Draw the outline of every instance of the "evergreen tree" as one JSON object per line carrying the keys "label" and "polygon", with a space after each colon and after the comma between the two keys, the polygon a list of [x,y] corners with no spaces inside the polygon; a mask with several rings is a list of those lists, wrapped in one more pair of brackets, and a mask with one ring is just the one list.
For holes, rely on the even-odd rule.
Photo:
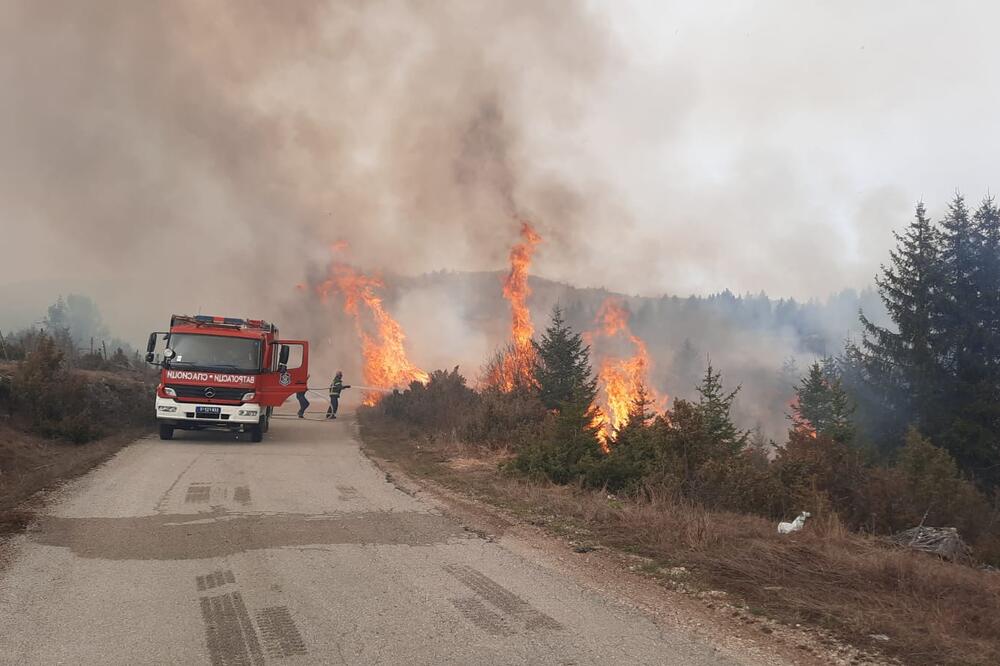
{"label": "evergreen tree", "polygon": [[782,363],[779,373],[779,380],[782,385],[792,388],[796,385],[801,377],[800,371],[795,358],[789,355]]}
{"label": "evergreen tree", "polygon": [[980,242],[976,278],[977,286],[980,296],[980,316],[981,330],[984,334],[982,354],[985,372],[995,380],[1000,374],[1000,211],[992,197],[986,197],[973,217],[977,235]]}
{"label": "evergreen tree", "polygon": [[902,234],[894,233],[898,245],[890,254],[890,264],[882,266],[876,282],[882,302],[895,325],[894,329],[879,326],[870,321],[862,312],[860,316],[864,332],[861,348],[866,378],[873,384],[874,393],[881,396],[883,409],[888,412],[888,421],[894,425],[895,438],[901,438],[904,425],[913,418],[929,414],[931,406],[937,401],[938,360],[935,322],[940,296],[942,280],[939,247],[940,236],[927,216],[923,203],[918,203],[914,219]]}
{"label": "evergreen tree", "polygon": [[628,420],[615,434],[614,448],[620,444],[625,444],[637,434],[648,427],[655,415],[652,410],[654,403],[646,386],[641,384],[637,388],[636,394],[629,409]]}
{"label": "evergreen tree", "polygon": [[809,432],[828,437],[840,443],[845,443],[853,439],[854,429],[851,420],[853,409],[848,396],[842,387],[839,378],[831,378],[829,371],[825,371],[823,363],[817,362],[809,367],[809,372],[796,390],[796,399],[793,405],[793,413],[790,417],[796,430]]}
{"label": "evergreen tree", "polygon": [[941,334],[939,353],[945,372],[954,378],[967,377],[981,365],[975,341],[981,307],[977,281],[978,273],[977,262],[981,258],[979,236],[979,231],[969,212],[961,195],[956,195],[941,223],[940,250],[941,289],[937,292],[936,325]]}
{"label": "evergreen tree", "polygon": [[584,411],[590,410],[597,392],[597,381],[592,372],[589,357],[589,346],[585,345],[581,335],[571,330],[564,320],[561,309],[557,306],[553,309],[552,320],[539,342],[532,342],[536,352],[534,372],[540,399],[547,409],[561,410],[566,404],[575,403],[584,407]]}
{"label": "evergreen tree", "polygon": [[961,197],[957,195],[943,221],[941,259],[944,278],[938,314],[938,325],[942,332],[941,352],[944,374],[941,383],[941,399],[933,412],[937,417],[925,433],[951,452],[963,467],[987,485],[995,485],[1000,479],[996,463],[1000,453],[998,434],[1000,430],[1000,377],[994,359],[1000,340],[996,307],[1000,285],[996,278],[998,212],[992,200],[986,199],[971,217]]}
{"label": "evergreen tree", "polygon": [[[860,365],[869,391],[858,390],[854,366],[848,385],[859,402],[872,395],[879,396],[894,443],[899,443],[909,422],[949,452],[964,470],[987,487],[1000,483],[1000,390],[1000,212],[992,198],[987,197],[971,215],[962,195],[956,195],[937,229],[930,223],[921,204],[917,208],[916,218],[897,240],[897,247],[877,281],[880,296],[894,324],[893,329],[876,326],[862,315],[865,334],[859,354],[852,358],[849,347],[846,357],[855,366]],[[864,406],[862,422],[867,423],[876,409]]]}
{"label": "evergreen tree", "polygon": [[732,405],[741,388],[739,386],[727,393],[723,387],[721,380],[721,373],[715,372],[710,362],[701,383],[696,389],[699,396],[697,410],[701,414],[703,427],[708,437],[729,453],[735,453],[743,449],[749,438],[749,433],[738,429],[730,418]]}
{"label": "evergreen tree", "polygon": [[836,375],[855,410],[851,418],[856,427],[854,443],[872,450],[886,460],[895,446],[890,446],[898,441],[900,432],[905,431],[910,419],[892,420],[895,413],[888,411],[879,387],[869,380],[866,358],[861,348],[852,342],[847,342],[843,352],[835,359]]}
{"label": "evergreen tree", "polygon": [[589,357],[589,347],[584,344],[581,336],[566,325],[561,310],[557,307],[553,309],[552,321],[539,342],[532,342],[536,351],[535,373],[538,395],[547,410],[552,411],[536,444],[522,449],[512,464],[513,468],[534,476],[543,476],[557,483],[567,483],[582,477],[593,477],[603,458],[597,435],[598,428],[595,424],[593,402],[596,395],[597,380],[592,375]]}
{"label": "evergreen tree", "polygon": [[49,306],[47,310],[47,316],[44,321],[47,329],[52,333],[69,330],[69,318],[68,309],[64,298],[60,295],[55,303]]}
{"label": "evergreen tree", "polygon": [[686,387],[693,386],[698,380],[704,358],[689,338],[685,338],[680,348],[675,354],[674,361],[672,365],[675,385]]}
{"label": "evergreen tree", "polygon": [[106,340],[109,336],[108,328],[104,325],[99,309],[92,299],[86,296],[78,294],[68,294],[65,300],[65,308],[66,324],[75,342],[81,346],[89,342],[91,336],[97,340]]}

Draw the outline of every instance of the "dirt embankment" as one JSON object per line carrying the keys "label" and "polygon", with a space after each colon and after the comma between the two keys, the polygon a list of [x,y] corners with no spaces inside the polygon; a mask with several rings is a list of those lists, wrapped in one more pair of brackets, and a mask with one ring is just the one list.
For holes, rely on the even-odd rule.
{"label": "dirt embankment", "polygon": [[16,364],[0,363],[0,535],[23,528],[31,518],[32,510],[25,502],[39,491],[81,474],[107,459],[125,445],[152,428],[152,386],[148,377],[140,372],[115,372],[55,369],[49,373],[27,372]]}
{"label": "dirt embankment", "polygon": [[893,549],[876,540],[852,534],[835,521],[808,524],[803,532],[779,537],[772,523],[758,517],[711,511],[665,498],[634,500],[578,488],[531,482],[503,473],[504,455],[458,444],[444,444],[383,417],[368,412],[361,417],[364,446],[378,460],[391,462],[413,478],[428,480],[475,502],[495,507],[506,519],[537,526],[568,541],[573,551],[583,553],[596,549],[618,554],[633,564],[627,568],[699,600],[712,612],[730,621],[734,616],[758,625],[763,633],[783,634],[805,653],[842,663],[882,662],[895,659],[908,664],[1000,664],[1000,573],[944,562],[930,556]]}

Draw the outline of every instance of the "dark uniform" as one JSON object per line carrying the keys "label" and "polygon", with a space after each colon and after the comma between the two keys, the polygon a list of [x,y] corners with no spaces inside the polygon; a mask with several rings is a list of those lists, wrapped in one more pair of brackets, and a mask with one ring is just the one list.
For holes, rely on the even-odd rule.
{"label": "dark uniform", "polygon": [[298,418],[303,418],[303,416],[310,404],[306,397],[306,392],[304,391],[295,394],[300,406],[298,413]]}
{"label": "dark uniform", "polygon": [[351,387],[348,385],[344,385],[342,379],[342,373],[338,371],[335,376],[329,388],[330,406],[327,412],[327,419],[336,419],[336,415],[339,405],[339,399],[342,391]]}

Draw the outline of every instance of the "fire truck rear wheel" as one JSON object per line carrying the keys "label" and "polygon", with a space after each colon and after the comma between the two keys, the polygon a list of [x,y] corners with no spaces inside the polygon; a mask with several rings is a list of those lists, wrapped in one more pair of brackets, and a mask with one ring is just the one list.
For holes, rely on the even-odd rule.
{"label": "fire truck rear wheel", "polygon": [[159,424],[159,436],[161,440],[169,440],[173,439],[175,429],[173,425],[169,424]]}

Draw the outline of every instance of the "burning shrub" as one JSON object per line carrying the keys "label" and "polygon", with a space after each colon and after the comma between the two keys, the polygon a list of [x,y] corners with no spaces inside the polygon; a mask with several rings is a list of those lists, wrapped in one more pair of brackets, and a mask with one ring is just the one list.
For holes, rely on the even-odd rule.
{"label": "burning shrub", "polygon": [[485,392],[511,393],[524,391],[534,387],[534,372],[535,354],[529,340],[528,347],[519,347],[513,342],[508,342],[493,353],[484,366],[480,374],[480,387]]}

